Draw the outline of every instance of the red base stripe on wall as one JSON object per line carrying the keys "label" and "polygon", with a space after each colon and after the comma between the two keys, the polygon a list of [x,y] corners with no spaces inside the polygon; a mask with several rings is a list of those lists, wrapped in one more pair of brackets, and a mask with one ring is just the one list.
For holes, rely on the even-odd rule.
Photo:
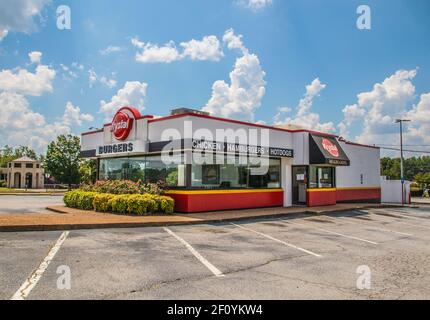
{"label": "red base stripe on wall", "polygon": [[183,192],[179,193],[168,193],[168,196],[172,197],[175,201],[175,211],[187,213],[201,212],[216,211],[234,209],[242,209],[264,207],[268,207],[283,206],[283,191],[258,192],[242,193],[235,193],[231,191],[224,193],[202,193],[204,194],[190,192],[189,194]]}
{"label": "red base stripe on wall", "polygon": [[363,200],[379,200],[380,202],[381,196],[381,189],[379,188],[345,188],[343,189],[341,188],[336,190],[336,198],[338,202],[356,201]]}
{"label": "red base stripe on wall", "polygon": [[325,190],[322,189],[318,190],[308,190],[307,193],[307,206],[312,207],[316,206],[320,206],[335,205],[336,203],[336,189],[329,189]]}

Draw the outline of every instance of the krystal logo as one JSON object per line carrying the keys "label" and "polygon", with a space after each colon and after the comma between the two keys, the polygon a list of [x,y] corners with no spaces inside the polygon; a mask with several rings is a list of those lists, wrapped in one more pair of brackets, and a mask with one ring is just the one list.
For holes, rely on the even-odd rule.
{"label": "krystal logo", "polygon": [[322,140],[322,144],[323,148],[333,156],[335,157],[339,157],[339,153],[338,149],[330,140],[323,138]]}
{"label": "krystal logo", "polygon": [[111,131],[116,139],[121,141],[126,140],[132,130],[134,119],[140,117],[139,111],[135,109],[127,107],[123,107],[116,113],[113,119],[111,126]]}

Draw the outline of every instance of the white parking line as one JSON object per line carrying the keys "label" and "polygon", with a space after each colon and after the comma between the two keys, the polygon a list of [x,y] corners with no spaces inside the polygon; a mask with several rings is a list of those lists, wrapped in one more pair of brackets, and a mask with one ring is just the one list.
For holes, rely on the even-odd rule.
{"label": "white parking line", "polygon": [[23,300],[28,297],[28,296],[32,290],[36,285],[48,267],[50,263],[54,258],[59,249],[66,239],[69,234],[69,231],[64,231],[61,235],[40,264],[37,269],[32,272],[32,273],[16,292],[12,297],[11,300]]}
{"label": "white parking line", "polygon": [[373,209],[369,212],[372,212],[373,210],[373,214],[376,214],[384,216],[386,216],[382,214],[378,214],[378,212],[383,213],[389,214],[390,216],[391,217],[397,219],[402,219],[406,217],[409,219],[416,221],[423,222],[430,222],[430,220],[426,220],[425,218],[413,216],[407,213],[404,213],[400,211],[394,211],[396,210],[390,211],[389,211],[381,209]]}
{"label": "white parking line", "polygon": [[405,236],[414,236],[413,234],[401,232],[389,229],[377,227],[370,221],[363,221],[363,223],[349,221],[349,219],[351,219],[355,217],[346,216],[338,217],[334,218],[334,217],[325,216],[324,218],[328,218],[332,219],[336,221],[341,220],[341,221],[349,224],[358,225],[374,230],[397,234]]}
{"label": "white parking line", "polygon": [[323,256],[318,254],[317,254],[311,251],[297,246],[278,239],[271,236],[255,230],[238,225],[234,223],[230,223],[233,225],[244,230],[246,230],[260,235],[264,237],[277,242],[306,253],[314,256],[320,258]]}
{"label": "white parking line", "polygon": [[289,223],[295,225],[300,225],[306,228],[310,228],[324,232],[336,235],[342,237],[351,239],[355,240],[372,244],[377,245],[378,243],[368,240],[360,238],[339,233],[325,229],[320,228],[311,226],[309,225],[283,220],[281,219],[280,221],[287,223]]}
{"label": "white parking line", "polygon": [[217,277],[224,277],[225,275],[218,269],[213,265],[198,252],[187,242],[172,231],[166,227],[162,228],[168,233],[174,237],[188,249],[193,255]]}
{"label": "white parking line", "polygon": [[398,223],[414,227],[422,228],[426,229],[430,229],[430,226],[428,226],[412,224],[406,222],[400,221],[400,219],[399,218],[395,218],[390,220],[380,217],[384,215],[378,214],[374,214],[376,213],[368,212],[371,214],[378,217],[380,221],[386,222],[397,223]]}

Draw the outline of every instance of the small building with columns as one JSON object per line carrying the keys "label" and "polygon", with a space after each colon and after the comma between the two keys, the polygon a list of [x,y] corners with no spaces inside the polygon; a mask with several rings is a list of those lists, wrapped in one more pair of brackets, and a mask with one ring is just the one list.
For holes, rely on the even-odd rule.
{"label": "small building with columns", "polygon": [[40,161],[35,160],[28,157],[22,157],[12,161],[7,164],[7,168],[0,168],[0,180],[6,181],[6,185],[8,188],[35,189],[39,189],[44,188],[44,170],[41,165]]}

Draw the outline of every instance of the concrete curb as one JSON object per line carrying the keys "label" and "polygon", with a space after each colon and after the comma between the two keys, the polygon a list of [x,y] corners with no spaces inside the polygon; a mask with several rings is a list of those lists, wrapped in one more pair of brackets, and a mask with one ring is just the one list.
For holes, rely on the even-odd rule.
{"label": "concrete curb", "polygon": [[28,193],[22,192],[24,193],[0,193],[0,196],[64,196],[64,193]]}
{"label": "concrete curb", "polygon": [[[225,223],[237,221],[256,220],[272,219],[285,217],[300,218],[306,216],[325,215],[333,213],[376,208],[394,208],[403,207],[400,205],[386,205],[376,204],[342,209],[324,210],[310,210],[262,215],[251,215],[239,217],[235,217],[208,219],[197,219],[186,221],[152,222],[119,222],[90,224],[84,223],[77,224],[27,225],[16,225],[0,226],[0,232],[11,232],[46,231],[54,231],[77,230],[100,229],[125,228],[131,228],[154,227],[178,225],[191,225],[217,223]],[[47,207],[47,210],[61,214],[69,214],[71,213],[59,209]]]}

